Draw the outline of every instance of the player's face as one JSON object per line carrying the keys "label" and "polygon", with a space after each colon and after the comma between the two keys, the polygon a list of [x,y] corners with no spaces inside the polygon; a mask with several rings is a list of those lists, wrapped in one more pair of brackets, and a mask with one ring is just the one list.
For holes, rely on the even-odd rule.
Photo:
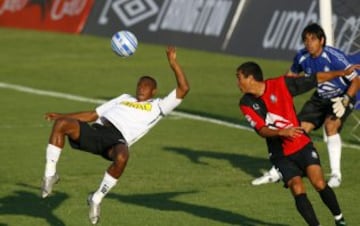
{"label": "player's face", "polygon": [[316,35],[312,34],[306,34],[304,41],[304,44],[306,49],[312,57],[316,57],[320,55],[322,53],[324,40],[323,38],[319,39]]}
{"label": "player's face", "polygon": [[153,81],[152,81],[148,79],[140,79],[137,85],[136,96],[139,102],[140,101],[144,101],[150,99],[155,95],[156,91],[155,85],[154,85]]}
{"label": "player's face", "polygon": [[241,71],[238,71],[236,75],[237,79],[237,84],[239,88],[242,93],[247,93],[249,91],[251,79],[250,80],[250,76],[247,77],[247,79]]}

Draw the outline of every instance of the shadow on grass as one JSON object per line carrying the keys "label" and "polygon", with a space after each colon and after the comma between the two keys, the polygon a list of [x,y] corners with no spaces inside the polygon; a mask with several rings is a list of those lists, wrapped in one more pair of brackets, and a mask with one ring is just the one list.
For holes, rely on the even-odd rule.
{"label": "shadow on grass", "polygon": [[164,147],[165,150],[174,152],[178,154],[186,156],[191,162],[198,164],[202,164],[207,165],[206,158],[209,158],[228,161],[230,164],[236,168],[240,168],[241,170],[254,177],[257,177],[261,175],[261,169],[270,169],[271,165],[268,159],[251,156],[240,154],[227,153],[210,151],[206,150],[197,150],[185,148],[173,147]]}
{"label": "shadow on grass", "polygon": [[[0,215],[17,215],[33,217],[37,218],[41,218],[48,222],[49,225],[60,226],[65,226],[65,223],[54,214],[55,209],[59,207],[62,202],[66,200],[69,197],[66,193],[56,192],[56,195],[43,199],[40,196],[40,188],[25,184],[17,184],[17,185],[27,189],[21,189],[14,191],[11,195],[4,197],[0,198]],[[27,191],[28,187],[29,188],[30,188],[37,192]],[[7,224],[0,223],[0,225],[5,225]]]}
{"label": "shadow on grass", "polygon": [[210,207],[195,204],[191,204],[173,199],[177,197],[177,196],[197,193],[194,191],[190,191],[188,192],[171,192],[148,194],[123,195],[115,194],[109,194],[108,197],[117,200],[121,202],[126,203],[142,206],[154,209],[164,211],[179,211],[183,212],[199,217],[209,219],[220,222],[226,224],[245,226],[287,226],[289,225],[271,223],[248,217],[230,211],[224,210],[218,208]]}

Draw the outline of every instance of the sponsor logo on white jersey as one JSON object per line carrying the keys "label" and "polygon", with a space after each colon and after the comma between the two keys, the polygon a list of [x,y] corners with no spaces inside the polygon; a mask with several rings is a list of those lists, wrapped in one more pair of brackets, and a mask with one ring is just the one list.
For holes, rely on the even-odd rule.
{"label": "sponsor logo on white jersey", "polygon": [[149,111],[151,111],[152,108],[152,104],[148,102],[143,102],[143,103],[127,101],[122,101],[120,104],[133,108],[140,110]]}

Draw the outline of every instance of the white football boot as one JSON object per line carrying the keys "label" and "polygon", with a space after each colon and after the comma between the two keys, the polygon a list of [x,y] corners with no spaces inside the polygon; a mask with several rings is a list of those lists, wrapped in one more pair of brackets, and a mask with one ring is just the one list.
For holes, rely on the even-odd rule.
{"label": "white football boot", "polygon": [[257,178],[253,180],[252,180],[251,184],[254,186],[263,185],[261,184],[275,183],[280,181],[281,177],[281,175],[275,167],[272,167],[271,169],[263,174],[263,176]]}
{"label": "white football boot", "polygon": [[336,188],[340,186],[341,184],[341,176],[336,174],[332,174],[330,177],[330,179],[328,181],[328,186],[332,188]]}
{"label": "white football boot", "polygon": [[94,194],[90,194],[88,197],[87,201],[90,208],[89,211],[89,219],[92,224],[97,224],[99,222],[100,218],[100,204],[98,204],[94,203],[92,199],[93,195]]}
{"label": "white football boot", "polygon": [[44,177],[42,182],[41,193],[42,198],[46,198],[47,197],[51,194],[54,184],[56,184],[60,179],[59,175],[57,174],[55,174],[55,175],[47,177]]}

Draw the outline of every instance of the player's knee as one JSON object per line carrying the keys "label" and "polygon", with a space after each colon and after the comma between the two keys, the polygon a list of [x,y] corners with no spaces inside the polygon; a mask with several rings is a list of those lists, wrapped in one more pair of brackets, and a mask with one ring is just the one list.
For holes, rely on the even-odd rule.
{"label": "player's knee", "polygon": [[329,123],[325,125],[325,129],[328,136],[331,135],[333,135],[337,133],[338,131],[338,127],[333,123]]}
{"label": "player's knee", "polygon": [[127,148],[120,148],[116,150],[116,156],[115,154],[114,160],[115,164],[120,164],[120,165],[124,164],[128,161],[129,157],[129,152]]}
{"label": "player's knee", "polygon": [[295,177],[291,179],[290,179],[288,183],[288,186],[291,190],[294,196],[304,193],[305,193],[305,188],[303,183],[301,177]]}
{"label": "player's knee", "polygon": [[338,131],[341,125],[341,121],[338,119],[332,120],[334,119],[326,119],[324,124],[326,132],[329,137],[329,135],[333,135],[337,133],[338,133]]}
{"label": "player's knee", "polygon": [[313,187],[314,187],[316,191],[320,191],[324,189],[326,187],[326,183],[325,180],[317,180],[317,182],[316,180],[314,184],[313,182]]}
{"label": "player's knee", "polygon": [[66,126],[67,128],[68,122],[68,120],[64,118],[58,118],[60,119],[56,119],[54,123],[54,129],[57,130],[62,131]]}

